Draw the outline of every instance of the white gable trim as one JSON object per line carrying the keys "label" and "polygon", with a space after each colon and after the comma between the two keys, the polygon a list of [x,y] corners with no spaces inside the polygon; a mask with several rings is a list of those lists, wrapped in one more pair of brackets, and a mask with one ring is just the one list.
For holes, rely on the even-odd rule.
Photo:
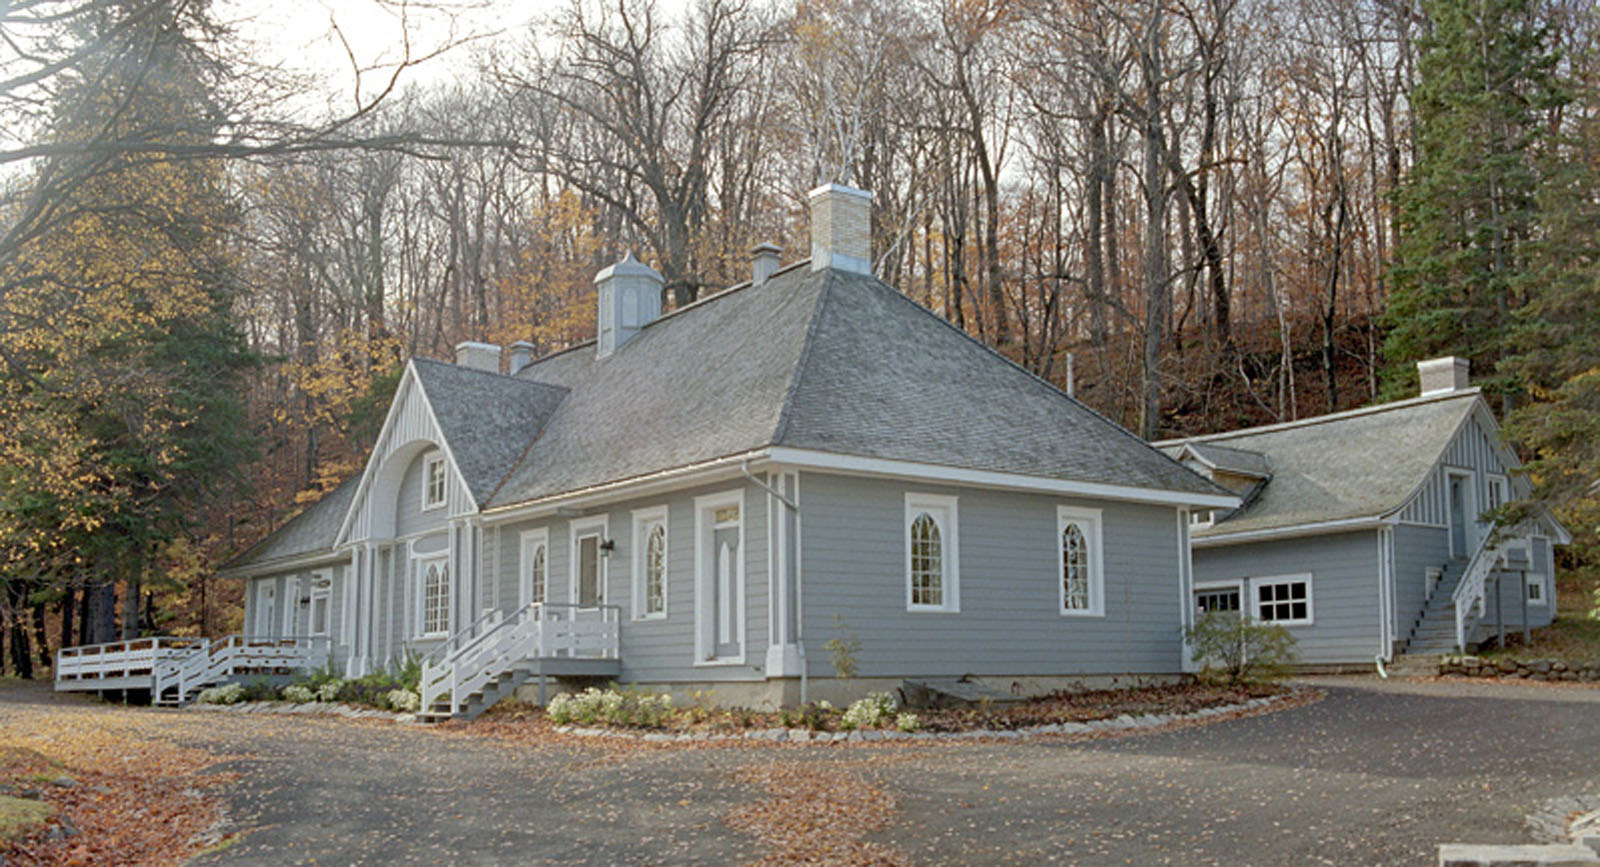
{"label": "white gable trim", "polygon": [[1191,537],[1193,546],[1197,548],[1213,547],[1272,539],[1279,539],[1389,527],[1396,523],[1393,519],[1382,516],[1362,516],[1358,517],[1320,522],[1304,523],[1281,527],[1234,533]]}
{"label": "white gable trim", "polygon": [[333,546],[338,548],[353,540],[357,518],[365,508],[377,476],[391,456],[402,447],[409,445],[416,437],[408,438],[406,442],[395,442],[400,419],[414,394],[419,403],[423,417],[421,437],[432,442],[443,452],[449,468],[447,490],[454,485],[464,499],[463,508],[451,510],[455,513],[477,512],[479,507],[468,486],[448,442],[444,436],[431,403],[416,373],[415,363],[409,362],[389,408],[375,445],[364,468],[358,488],[342,521]]}
{"label": "white gable trim", "polygon": [[1191,493],[1100,483],[1084,482],[985,470],[978,470],[918,462],[862,457],[787,447],[774,447],[769,450],[769,457],[775,462],[807,468],[851,474],[923,481],[939,481],[975,486],[1079,496],[1089,498],[1178,506],[1190,505],[1217,508],[1235,508],[1241,503],[1237,496]]}

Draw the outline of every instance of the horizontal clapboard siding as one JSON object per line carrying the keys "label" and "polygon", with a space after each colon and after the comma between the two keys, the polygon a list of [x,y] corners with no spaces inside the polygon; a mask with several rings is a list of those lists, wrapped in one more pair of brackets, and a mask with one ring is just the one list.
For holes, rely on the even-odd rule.
{"label": "horizontal clapboard siding", "polygon": [[[1450,560],[1448,531],[1441,528],[1402,525],[1394,527],[1395,636],[1399,641],[1407,638],[1414,623],[1422,614],[1426,600],[1426,575],[1429,568],[1444,569]],[[1463,565],[1457,562],[1455,569],[1458,575]]]}
{"label": "horizontal clapboard siding", "polygon": [[[1363,531],[1313,537],[1198,549],[1193,554],[1195,584],[1311,572],[1314,624],[1287,627],[1296,640],[1301,664],[1371,663],[1380,650],[1379,545],[1377,531]],[[1251,590],[1247,584],[1245,604],[1249,606]]]}
{"label": "horizontal clapboard siding", "polygon": [[[1177,672],[1180,667],[1179,542],[1175,509],[807,473],[801,475],[803,605],[809,674],[834,676],[825,643],[849,630],[861,641],[856,659],[861,677],[886,677],[976,674],[1033,676]],[[906,611],[905,498],[907,491],[957,497],[961,610],[957,613],[914,613]],[[1059,612],[1060,551],[1057,528],[1057,505],[1102,509],[1106,601],[1104,617],[1063,617]]]}

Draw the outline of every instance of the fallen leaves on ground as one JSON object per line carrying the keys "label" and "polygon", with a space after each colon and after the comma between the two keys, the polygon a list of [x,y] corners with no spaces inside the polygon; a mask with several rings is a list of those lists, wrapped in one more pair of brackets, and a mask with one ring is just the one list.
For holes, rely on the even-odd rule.
{"label": "fallen leaves on ground", "polygon": [[768,798],[732,811],[724,819],[733,829],[754,836],[777,850],[759,863],[767,865],[821,864],[844,865],[902,865],[910,862],[903,853],[863,839],[868,835],[889,826],[896,809],[894,796],[849,771],[862,765],[789,761],[750,766],[735,772],[739,781],[764,788]]}
{"label": "fallen leaves on ground", "polygon": [[57,811],[44,830],[20,839],[0,842],[0,862],[49,865],[120,865],[177,863],[218,842],[210,832],[224,816],[221,800],[212,792],[233,776],[199,773],[227,757],[170,743],[160,727],[165,715],[82,706],[52,710],[30,709],[24,725],[0,725],[0,791],[50,804]]}
{"label": "fallen leaves on ground", "polygon": [[1126,688],[1059,692],[1015,704],[983,706],[918,712],[924,728],[934,731],[963,731],[975,729],[1006,730],[1069,722],[1086,722],[1123,716],[1188,714],[1209,708],[1242,703],[1251,699],[1282,695],[1291,691],[1289,687],[1273,684],[1216,685],[1189,682],[1183,683]]}

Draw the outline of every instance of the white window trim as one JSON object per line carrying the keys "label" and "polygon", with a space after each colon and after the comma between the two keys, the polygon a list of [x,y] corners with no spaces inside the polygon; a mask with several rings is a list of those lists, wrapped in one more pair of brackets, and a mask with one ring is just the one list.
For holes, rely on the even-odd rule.
{"label": "white window trim", "polygon": [[[904,550],[904,578],[906,611],[918,613],[960,613],[960,577],[958,497],[923,493],[907,492],[905,496],[905,511],[901,528]],[[941,562],[943,601],[940,605],[917,604],[913,602],[912,549],[911,526],[916,517],[923,512],[930,514],[938,524],[941,535]]]}
{"label": "white window trim", "polygon": [[1500,506],[1504,506],[1510,499],[1510,486],[1508,477],[1502,473],[1485,473],[1486,483],[1485,488],[1489,503],[1485,504],[1486,508],[1494,508],[1493,503],[1495,491],[1499,493]]}
{"label": "white window trim", "polygon": [[282,637],[292,637],[296,635],[295,624],[299,600],[299,590],[300,580],[298,575],[291,575],[286,577],[285,584],[283,620],[283,628],[281,633]]}
{"label": "white window trim", "polygon": [[[741,665],[745,663],[747,648],[746,613],[746,530],[748,511],[744,489],[694,497],[695,525],[695,580],[694,667],[707,667]],[[712,546],[717,522],[707,519],[707,514],[734,504],[739,507],[737,569],[736,587],[738,591],[735,608],[735,632],[740,651],[738,655],[729,657],[713,657],[705,644],[705,619],[707,615],[705,582],[717,580],[714,571],[716,559]]]}
{"label": "white window trim", "polygon": [[[1452,531],[1447,539],[1451,558],[1460,557],[1465,558],[1470,557],[1477,544],[1480,525],[1478,518],[1482,511],[1478,504],[1477,486],[1475,482],[1475,470],[1446,464],[1444,478],[1444,508],[1446,519],[1446,527]],[[1463,480],[1463,516],[1465,523],[1463,530],[1463,539],[1466,550],[1459,553],[1455,550],[1453,527],[1454,523],[1453,511],[1450,504],[1450,483],[1453,477]]]}
{"label": "white window trim", "polygon": [[[1057,523],[1054,548],[1055,575],[1058,592],[1058,612],[1064,617],[1103,617],[1105,600],[1102,532],[1103,510],[1057,505]],[[1066,595],[1062,565],[1061,539],[1068,523],[1076,523],[1084,533],[1090,546],[1090,569],[1089,607],[1085,609],[1068,609],[1065,604]]]}
{"label": "white window trim", "polygon": [[[445,507],[448,500],[449,478],[448,468],[443,454],[436,453],[427,457],[424,461],[422,480],[422,495],[421,510],[425,512]],[[434,466],[439,466],[442,478],[441,493],[439,500],[435,501],[431,500],[432,487],[431,482]]]}
{"label": "white window trim", "polygon": [[1240,608],[1237,613],[1242,617],[1251,614],[1248,608],[1249,598],[1245,580],[1241,579],[1215,580],[1214,581],[1194,582],[1191,586],[1191,590],[1189,602],[1190,612],[1197,619],[1199,615],[1195,597],[1203,593],[1212,593],[1220,591],[1234,591],[1238,593],[1240,601]]}
{"label": "white window trim", "polygon": [[[330,634],[332,627],[331,600],[332,596],[332,581],[333,573],[331,569],[322,569],[312,573],[310,600],[308,611],[307,633],[314,637],[325,637]],[[321,631],[316,630],[316,611],[319,601],[325,606],[324,625]]]}
{"label": "white window trim", "polygon": [[[633,510],[632,515],[632,620],[667,620],[669,605],[671,535],[668,520],[668,509],[665,505],[643,509]],[[662,587],[662,610],[658,612],[646,612],[646,561],[649,530],[658,523],[664,530],[664,540]]]}
{"label": "white window trim", "polygon": [[551,562],[548,527],[522,531],[519,535],[518,590],[519,609],[532,604],[532,571],[533,553],[537,547],[543,546],[545,554],[544,575],[544,602],[550,601]]}
{"label": "white window trim", "polygon": [[[1313,573],[1297,573],[1291,574],[1255,577],[1248,581],[1249,616],[1255,621],[1288,627],[1293,626],[1309,626],[1315,624]],[[1304,582],[1306,586],[1306,617],[1301,619],[1263,621],[1260,617],[1260,604],[1259,589],[1264,586],[1273,586],[1298,582]]]}
{"label": "white window trim", "polygon": [[[571,520],[569,524],[569,600],[575,607],[580,603],[579,582],[580,574],[579,539],[589,536],[598,536],[597,549],[597,603],[595,607],[579,609],[585,611],[593,611],[607,604],[610,597],[608,590],[608,565],[609,557],[603,546],[610,537],[609,528],[609,516],[602,516]],[[549,595],[547,566],[547,599]]]}
{"label": "white window trim", "polygon": [[[451,633],[454,608],[453,587],[454,576],[449,574],[450,558],[448,550],[442,552],[414,556],[413,564],[416,604],[414,608],[416,615],[414,627],[416,637],[420,639],[432,639],[448,637]],[[427,615],[426,611],[427,595],[426,575],[428,566],[436,563],[441,564],[445,570],[445,584],[447,595],[445,605],[446,628],[442,631],[426,632]]]}
{"label": "white window trim", "polygon": [[[256,607],[253,637],[266,637],[271,635],[273,619],[276,615],[276,596],[277,578],[258,579],[256,594]],[[266,607],[269,599],[272,603],[271,608]]]}

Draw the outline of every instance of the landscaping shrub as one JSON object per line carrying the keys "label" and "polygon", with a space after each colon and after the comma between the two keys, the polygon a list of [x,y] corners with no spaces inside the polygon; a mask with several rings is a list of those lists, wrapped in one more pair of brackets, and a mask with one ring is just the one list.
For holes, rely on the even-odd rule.
{"label": "landscaping shrub", "polygon": [[198,703],[229,705],[236,704],[243,700],[245,690],[241,684],[231,683],[222,686],[212,687],[201,691],[196,699]]}
{"label": "landscaping shrub", "polygon": [[338,700],[340,692],[344,684],[344,680],[336,678],[317,685],[315,693],[317,701],[326,702],[334,702]]}
{"label": "landscaping shrub", "polygon": [[263,701],[275,701],[279,699],[278,690],[267,677],[256,677],[242,687],[242,700],[250,702]]}
{"label": "landscaping shrub", "polygon": [[895,726],[899,731],[909,733],[918,731],[922,727],[917,714],[907,712],[898,714],[895,719]]}
{"label": "landscaping shrub", "polygon": [[299,704],[314,701],[315,694],[309,687],[299,684],[291,684],[283,688],[282,693],[283,700]]}
{"label": "landscaping shrub", "polygon": [[420,695],[408,689],[396,689],[391,691],[385,696],[385,701],[389,709],[402,712],[416,712],[420,707]]}
{"label": "landscaping shrub", "polygon": [[1212,611],[1201,615],[1193,626],[1185,631],[1185,637],[1195,660],[1204,673],[1232,684],[1268,681],[1280,677],[1297,656],[1295,638],[1282,626],[1260,622],[1236,612]]}
{"label": "landscaping shrub", "polygon": [[894,716],[895,702],[893,696],[888,693],[878,692],[852,703],[841,717],[841,727],[847,730],[876,728]]}
{"label": "landscaping shrub", "polygon": [[592,724],[603,722],[613,725],[656,728],[661,726],[671,714],[671,699],[667,694],[651,695],[628,690],[620,691],[613,688],[605,690],[591,687],[580,693],[564,693],[551,700],[546,709],[547,716],[554,722],[561,724],[573,723]]}

